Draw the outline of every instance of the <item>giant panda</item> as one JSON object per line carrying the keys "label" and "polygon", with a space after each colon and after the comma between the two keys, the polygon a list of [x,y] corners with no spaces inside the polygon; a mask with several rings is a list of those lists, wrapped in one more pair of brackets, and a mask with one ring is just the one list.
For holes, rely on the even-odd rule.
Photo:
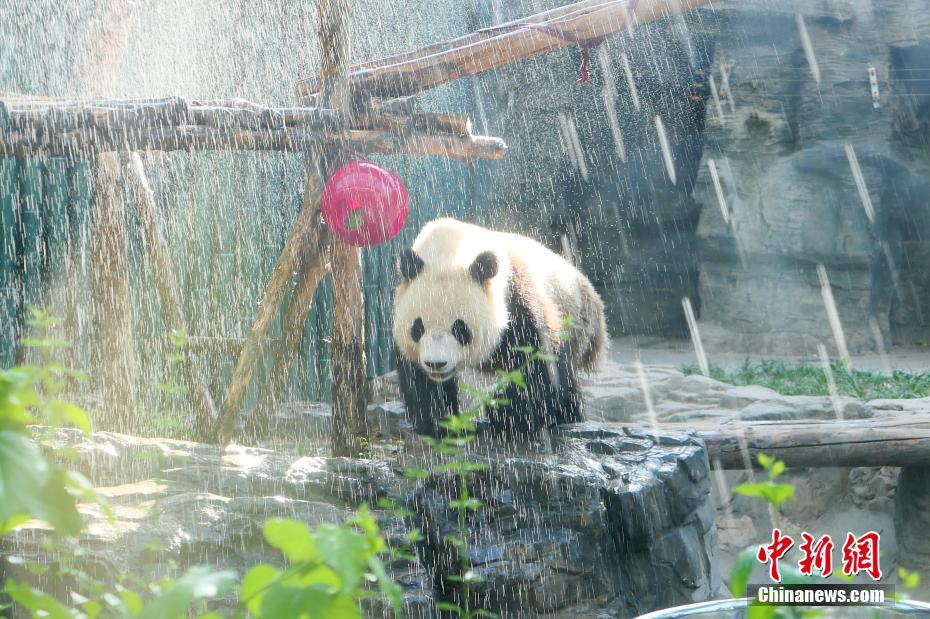
{"label": "giant panda", "polygon": [[[457,414],[465,405],[459,383],[486,390],[499,371],[522,369],[524,386],[512,382],[500,397],[507,402],[487,410],[480,431],[512,438],[535,438],[543,428],[582,421],[582,400],[577,371],[593,371],[605,350],[608,340],[602,301],[587,278],[567,261],[538,242],[518,234],[500,232],[450,218],[439,218],[425,224],[412,245],[397,256],[392,329],[399,383],[409,419],[417,433],[435,436],[442,434],[439,422],[448,414]],[[528,349],[547,353],[531,359]],[[564,331],[565,317],[570,317],[570,328]]]}

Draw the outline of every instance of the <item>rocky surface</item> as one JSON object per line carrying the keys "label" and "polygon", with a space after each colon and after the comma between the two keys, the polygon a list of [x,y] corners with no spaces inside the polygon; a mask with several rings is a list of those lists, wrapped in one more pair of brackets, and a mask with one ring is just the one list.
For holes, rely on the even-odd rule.
{"label": "rocky surface", "polygon": [[[483,577],[476,600],[511,617],[629,617],[648,610],[709,598],[721,592],[709,467],[702,446],[681,435],[645,436],[611,424],[581,424],[554,434],[546,447],[483,445],[472,456],[489,467],[473,478],[471,492],[486,504],[469,520],[469,565]],[[414,525],[426,534],[416,562],[391,564],[391,573],[405,589],[405,617],[434,617],[436,602],[453,597],[448,577],[458,572],[458,550],[444,538],[457,525],[447,500],[458,493],[453,479],[436,473],[419,483],[406,482],[401,471],[410,466],[427,466],[429,456],[412,444],[408,450],[383,445],[378,460],[353,460],[302,455],[287,451],[235,446],[223,450],[190,442],[136,438],[102,432],[86,438],[74,431],[60,431],[44,441],[51,446],[68,448],[70,465],[88,476],[111,503],[117,520],[109,524],[92,505],[83,509],[92,523],[82,541],[96,574],[129,573],[146,580],[204,562],[243,571],[256,561],[282,562],[262,541],[261,523],[270,516],[297,518],[312,525],[339,520],[363,501],[375,506],[384,496],[412,508],[415,515],[409,522],[382,510],[377,513],[389,540],[398,541]],[[32,523],[4,541],[3,555],[54,561],[41,544],[47,533],[40,523]],[[24,576],[19,565],[8,562],[2,567],[12,576]],[[368,608],[371,616],[381,616],[385,607],[377,600]],[[42,582],[53,590],[61,582]]]}
{"label": "rocky surface", "polygon": [[[907,144],[925,141],[923,77],[915,74],[930,65],[926,39],[930,17],[927,6],[904,1],[876,4],[868,0],[789,1],[775,5],[763,0],[744,0],[715,4],[717,54],[713,73],[720,87],[721,105],[708,117],[704,158],[694,196],[703,206],[699,228],[701,332],[709,349],[775,354],[814,354],[818,342],[837,352],[822,293],[823,282],[816,265],[823,264],[851,352],[874,350],[881,344],[926,342],[927,319],[921,300],[926,290],[927,254],[920,240],[929,229],[926,149]],[[876,69],[880,97],[877,108],[872,104],[868,67]],[[861,191],[855,178],[860,169],[865,188]],[[851,161],[847,148],[854,152],[858,170]],[[714,182],[711,165],[717,170],[719,185]],[[810,54],[805,52],[805,32],[810,43]]]}

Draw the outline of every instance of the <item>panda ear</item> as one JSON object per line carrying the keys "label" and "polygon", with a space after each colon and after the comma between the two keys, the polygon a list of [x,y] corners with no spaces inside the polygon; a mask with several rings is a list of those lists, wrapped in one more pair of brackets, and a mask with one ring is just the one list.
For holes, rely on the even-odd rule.
{"label": "panda ear", "polygon": [[478,255],[470,266],[469,271],[472,278],[480,284],[482,284],[497,274],[498,270],[498,261],[494,251],[485,251]]}
{"label": "panda ear", "polygon": [[415,252],[412,248],[408,247],[403,249],[397,257],[396,268],[396,276],[398,283],[412,280],[417,277],[424,267],[424,262]]}

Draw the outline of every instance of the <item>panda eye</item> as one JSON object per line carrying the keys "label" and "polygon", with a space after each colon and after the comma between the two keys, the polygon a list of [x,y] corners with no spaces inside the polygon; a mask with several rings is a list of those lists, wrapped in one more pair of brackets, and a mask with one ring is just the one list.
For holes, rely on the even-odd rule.
{"label": "panda eye", "polygon": [[464,321],[459,319],[452,324],[451,333],[461,345],[466,346],[472,341],[472,333]]}
{"label": "panda eye", "polygon": [[423,335],[425,331],[425,329],[421,318],[417,318],[414,322],[411,328],[410,333],[411,338],[415,342],[419,342]]}

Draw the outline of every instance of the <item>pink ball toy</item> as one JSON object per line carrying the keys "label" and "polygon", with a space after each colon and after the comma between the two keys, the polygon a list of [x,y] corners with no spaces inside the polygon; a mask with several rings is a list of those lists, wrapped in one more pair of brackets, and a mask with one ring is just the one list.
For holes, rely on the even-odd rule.
{"label": "pink ball toy", "polygon": [[327,181],[323,190],[321,209],[324,220],[334,234],[346,243],[358,247],[370,246],[382,244],[394,238],[404,225],[408,214],[408,191],[396,173],[369,161],[357,160],[343,165],[337,169]]}

